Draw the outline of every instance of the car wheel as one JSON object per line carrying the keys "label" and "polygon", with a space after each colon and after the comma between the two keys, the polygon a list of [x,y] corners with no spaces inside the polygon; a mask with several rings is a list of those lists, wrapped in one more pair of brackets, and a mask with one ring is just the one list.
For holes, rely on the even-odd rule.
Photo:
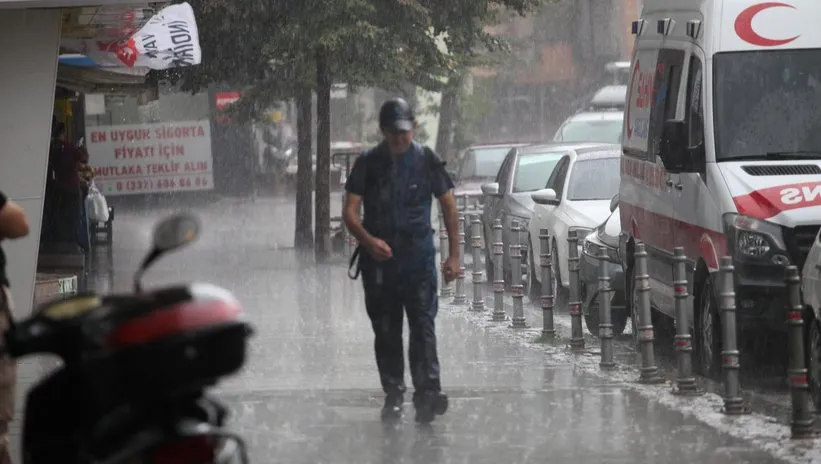
{"label": "car wheel", "polygon": [[713,278],[707,275],[698,294],[695,311],[697,315],[695,335],[695,358],[697,362],[697,368],[700,374],[713,378],[717,378],[721,371],[721,328],[717,300],[713,288]]}
{"label": "car wheel", "polygon": [[551,255],[552,267],[552,284],[554,300],[554,306],[555,310],[567,310],[568,296],[568,292],[561,284],[561,273],[559,265],[559,257],[555,240],[552,245]]}
{"label": "car wheel", "polygon": [[809,386],[811,398],[816,409],[821,408],[821,324],[817,319],[813,319],[810,323],[809,330],[807,348],[807,362],[809,377]]}
{"label": "car wheel", "polygon": [[485,263],[486,281],[491,285],[494,280],[494,267],[492,251],[492,244],[485,242]]}
{"label": "car wheel", "polygon": [[[584,312],[584,319],[589,332],[593,335],[599,337],[600,311],[600,296],[597,292]],[[613,327],[613,336],[620,336],[625,330],[628,318],[628,311],[617,310],[615,311],[611,309],[611,320]]]}
{"label": "car wheel", "polygon": [[529,235],[528,240],[528,270],[525,282],[527,294],[532,304],[539,306],[542,292],[541,283],[536,278],[537,268],[535,264],[535,256],[533,252],[532,240]]}
{"label": "car wheel", "polygon": [[600,313],[599,296],[598,291],[584,311],[584,319],[589,333],[594,336],[598,337],[599,335]]}

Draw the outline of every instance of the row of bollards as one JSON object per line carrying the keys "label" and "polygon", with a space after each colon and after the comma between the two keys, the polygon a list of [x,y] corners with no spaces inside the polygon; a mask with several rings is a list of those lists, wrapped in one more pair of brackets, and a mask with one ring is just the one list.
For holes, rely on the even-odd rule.
{"label": "row of bollards", "polygon": [[[523,304],[524,290],[521,271],[524,245],[520,237],[524,230],[517,220],[510,222],[510,243],[505,251],[503,236],[504,228],[501,219],[493,219],[491,240],[483,241],[482,224],[478,212],[468,213],[463,207],[460,211],[459,243],[461,271],[453,286],[442,285],[440,296],[452,296],[454,305],[468,305],[465,283],[466,230],[470,233],[469,245],[472,250],[472,272],[473,294],[470,310],[485,311],[482,259],[484,246],[490,247],[493,273],[493,321],[507,321],[505,305],[505,257],[509,260],[512,300],[512,328],[528,328]],[[785,269],[789,301],[787,310],[790,350],[788,378],[792,397],[792,438],[816,438],[813,411],[810,405],[808,375],[804,354],[804,326],[799,271],[794,265]],[[724,405],[722,412],[728,415],[749,414],[750,409],[743,397],[740,381],[740,354],[737,344],[736,303],[733,262],[729,256],[720,260],[717,283],[722,346],[721,357]],[[687,274],[687,258],[681,246],[674,249],[673,279],[674,293],[676,370],[673,393],[682,396],[695,396],[703,394],[694,375],[690,312],[692,305]],[[636,303],[634,324],[641,361],[639,382],[645,384],[665,383],[655,359],[655,336],[651,305],[647,250],[643,243],[636,242],[633,251],[633,277],[636,294],[631,300]],[[575,352],[585,352],[582,322],[583,313],[581,289],[579,237],[574,229],[568,232],[569,309],[571,325],[569,348]],[[598,276],[600,363],[602,369],[616,368],[611,301],[612,285],[607,266],[601,265]],[[542,336],[546,339],[556,339],[554,320],[553,262],[548,231],[542,228],[539,235],[540,249],[539,262],[541,282]],[[447,250],[447,234],[440,216],[440,248],[444,257]],[[607,260],[606,249],[595,250],[602,261]],[[536,276],[529,276],[532,283]]]}

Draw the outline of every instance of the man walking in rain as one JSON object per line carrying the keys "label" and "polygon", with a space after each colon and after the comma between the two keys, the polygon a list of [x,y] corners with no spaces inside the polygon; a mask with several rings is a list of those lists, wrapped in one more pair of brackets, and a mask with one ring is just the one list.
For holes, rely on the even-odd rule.
{"label": "man walking in rain", "polygon": [[[360,244],[350,263],[357,266],[355,278],[361,271],[367,311],[374,331],[376,360],[386,400],[382,412],[383,420],[401,418],[405,387],[404,376],[403,325],[404,313],[407,313],[409,328],[409,362],[414,391],[413,399],[417,422],[429,423],[447,411],[448,397],[441,392],[439,365],[436,346],[435,319],[438,308],[434,237],[430,219],[433,195],[439,200],[445,219],[450,244],[448,258],[444,261],[442,271],[447,282],[458,276],[458,212],[452,192],[454,185],[445,170],[445,163],[432,150],[413,141],[413,132],[416,126],[413,110],[405,100],[397,98],[385,102],[380,109],[379,122],[385,141],[358,157],[347,180],[344,219],[347,228]],[[364,219],[360,221],[360,209],[364,204]]]}

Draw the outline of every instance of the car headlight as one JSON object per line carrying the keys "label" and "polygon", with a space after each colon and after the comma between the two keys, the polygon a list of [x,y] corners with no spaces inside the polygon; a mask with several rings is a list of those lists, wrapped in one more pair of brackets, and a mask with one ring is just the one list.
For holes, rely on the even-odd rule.
{"label": "car headlight", "polygon": [[584,239],[582,247],[582,252],[586,255],[592,258],[598,259],[599,252],[598,248],[599,248],[598,244],[593,243],[590,239]]}
{"label": "car headlight", "polygon": [[616,263],[621,263],[619,255],[618,249],[610,247],[604,244],[597,244],[591,240],[585,239],[583,243],[582,250],[583,253],[593,259],[601,260],[601,252],[604,251],[606,255],[605,261]]}
{"label": "car headlight", "polygon": [[723,217],[729,247],[735,256],[759,259],[775,254],[772,258],[774,264],[782,264],[788,261],[787,257],[780,254],[787,251],[782,232],[782,228],[779,225],[766,221],[733,213],[727,213]]}

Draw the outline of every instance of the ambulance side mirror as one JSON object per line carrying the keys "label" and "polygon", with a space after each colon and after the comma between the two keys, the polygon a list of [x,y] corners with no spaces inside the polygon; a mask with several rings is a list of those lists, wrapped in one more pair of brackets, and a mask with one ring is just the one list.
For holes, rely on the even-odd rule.
{"label": "ambulance side mirror", "polygon": [[690,158],[690,151],[688,148],[688,142],[685,122],[678,120],[666,120],[663,127],[660,153],[665,170],[672,174],[685,172],[688,166]]}

